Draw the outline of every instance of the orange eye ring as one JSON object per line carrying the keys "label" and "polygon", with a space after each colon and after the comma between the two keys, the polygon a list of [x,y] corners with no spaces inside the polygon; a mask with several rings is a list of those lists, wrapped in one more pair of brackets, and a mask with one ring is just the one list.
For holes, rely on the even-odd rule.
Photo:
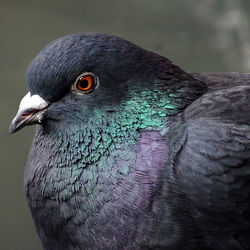
{"label": "orange eye ring", "polygon": [[73,86],[72,85],[72,90],[75,91],[77,92],[75,93],[83,94],[90,93],[96,86],[98,82],[98,80],[96,76],[92,73],[88,72],[84,72],[86,73],[81,74],[76,80]]}
{"label": "orange eye ring", "polygon": [[87,91],[91,89],[93,87],[94,83],[94,79],[92,75],[84,75],[86,76],[82,76],[77,80],[76,87],[79,91]]}

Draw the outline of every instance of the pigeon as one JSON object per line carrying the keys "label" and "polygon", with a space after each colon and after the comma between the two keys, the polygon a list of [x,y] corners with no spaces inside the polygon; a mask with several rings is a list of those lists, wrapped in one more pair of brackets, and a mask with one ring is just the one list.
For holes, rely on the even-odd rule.
{"label": "pigeon", "polygon": [[18,111],[9,128],[9,133],[13,133],[28,125],[37,124],[37,128],[25,171],[25,192],[34,223],[44,249],[48,250],[145,249],[203,249],[250,249],[250,74],[236,73],[187,73],[170,60],[156,53],[144,49],[128,41],[112,35],[96,33],[81,33],[60,38],[46,46],[33,60],[27,70],[27,80],[29,91],[21,101]]}

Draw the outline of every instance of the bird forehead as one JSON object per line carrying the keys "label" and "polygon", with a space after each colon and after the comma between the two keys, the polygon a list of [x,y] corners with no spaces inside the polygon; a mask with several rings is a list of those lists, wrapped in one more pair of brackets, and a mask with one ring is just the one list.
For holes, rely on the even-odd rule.
{"label": "bird forehead", "polygon": [[[76,66],[74,65],[79,63],[83,64],[91,64],[96,66],[97,62],[99,64],[104,62],[110,65],[115,62],[121,64],[119,63],[130,61],[134,59],[141,49],[137,46],[121,38],[115,36],[102,34],[88,33],[84,33],[80,34],[76,34],[60,38],[52,42],[45,47],[37,56],[32,62],[28,71],[38,67],[42,68],[48,66],[53,69],[58,64],[62,66],[67,66],[67,68],[71,68]],[[60,70],[59,68],[55,70]]]}

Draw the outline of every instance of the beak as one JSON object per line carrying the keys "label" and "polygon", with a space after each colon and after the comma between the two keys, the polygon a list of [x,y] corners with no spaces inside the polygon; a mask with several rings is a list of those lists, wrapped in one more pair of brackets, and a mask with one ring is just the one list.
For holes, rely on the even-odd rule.
{"label": "beak", "polygon": [[49,103],[47,102],[42,98],[38,95],[30,95],[29,91],[23,98],[20,103],[18,111],[16,115],[12,121],[9,127],[9,134],[11,134],[15,132],[28,125],[37,124],[41,123],[42,119],[44,118],[44,114],[46,109],[49,105]]}

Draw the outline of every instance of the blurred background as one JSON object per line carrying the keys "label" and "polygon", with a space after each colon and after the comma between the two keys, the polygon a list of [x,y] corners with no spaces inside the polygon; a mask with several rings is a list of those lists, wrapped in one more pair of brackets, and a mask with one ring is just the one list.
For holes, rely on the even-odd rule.
{"label": "blurred background", "polygon": [[1,113],[0,128],[0,144],[1,162],[0,185],[0,249],[7,250],[42,250],[41,246],[34,229],[25,198],[23,184],[23,175],[26,159],[31,143],[34,131],[33,127],[25,128],[13,136],[8,136],[8,127],[11,120],[14,116],[20,101],[27,91],[25,76],[27,66],[34,56],[50,41],[68,34],[80,32],[98,32],[114,34],[125,38],[143,47],[168,57],[184,69],[191,72],[228,72],[232,71],[245,72],[250,72],[250,1],[242,0],[184,0],[180,1],[166,0],[105,0],[63,0],[59,1],[17,0],[0,0],[0,28],[1,32],[0,47],[1,52],[0,61],[0,109]]}

